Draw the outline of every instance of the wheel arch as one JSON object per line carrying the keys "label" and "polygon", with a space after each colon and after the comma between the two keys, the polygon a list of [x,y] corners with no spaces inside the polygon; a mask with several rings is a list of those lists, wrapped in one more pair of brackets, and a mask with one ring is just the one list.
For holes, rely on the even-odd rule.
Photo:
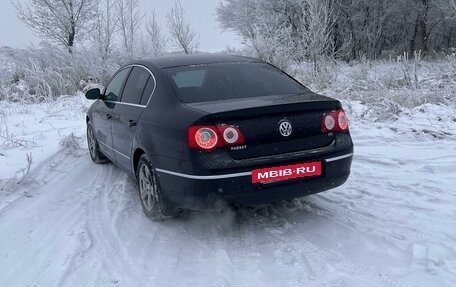
{"label": "wheel arch", "polygon": [[137,177],[137,176],[138,170],[137,172],[138,164],[140,159],[143,154],[146,154],[144,150],[142,148],[138,148],[134,151],[133,156],[133,160],[132,165],[133,163],[133,169],[135,177]]}

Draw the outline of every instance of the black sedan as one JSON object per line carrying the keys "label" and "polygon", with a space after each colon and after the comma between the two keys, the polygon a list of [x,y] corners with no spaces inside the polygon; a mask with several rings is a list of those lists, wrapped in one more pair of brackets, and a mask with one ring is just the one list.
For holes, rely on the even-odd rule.
{"label": "black sedan", "polygon": [[85,94],[88,99],[96,100],[87,113],[87,134],[90,156],[97,163],[112,162],[125,170],[137,179],[142,207],[148,217],[155,220],[167,218],[182,209],[207,210],[216,208],[220,202],[250,205],[291,199],[324,191],[342,185],[349,176],[353,153],[353,145],[348,128],[348,119],[339,101],[313,93],[291,77],[275,67],[258,59],[225,55],[196,55],[192,56],[174,56],[134,62],[121,68],[114,76],[102,93],[99,89],[92,89]]}

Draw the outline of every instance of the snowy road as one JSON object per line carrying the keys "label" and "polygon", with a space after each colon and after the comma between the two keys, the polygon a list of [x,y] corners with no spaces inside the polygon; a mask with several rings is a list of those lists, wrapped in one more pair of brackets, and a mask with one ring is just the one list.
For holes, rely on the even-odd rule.
{"label": "snowy road", "polygon": [[151,222],[143,215],[134,182],[112,164],[96,165],[91,162],[85,148],[73,153],[58,152],[34,168],[30,180],[18,186],[16,191],[0,196],[0,286],[351,286],[454,286],[456,280],[456,147],[454,135],[436,139],[426,131],[421,134],[400,134],[401,128],[373,127],[369,133],[363,127],[363,122],[352,124],[356,150],[351,177],[347,184],[335,190],[286,203],[262,206],[223,213],[192,213],[183,218],[162,223]]}

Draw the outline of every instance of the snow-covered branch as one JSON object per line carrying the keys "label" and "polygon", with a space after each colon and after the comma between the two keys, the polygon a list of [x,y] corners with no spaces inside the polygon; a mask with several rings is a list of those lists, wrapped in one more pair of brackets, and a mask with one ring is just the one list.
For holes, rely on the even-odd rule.
{"label": "snow-covered branch", "polygon": [[199,37],[197,33],[192,30],[190,26],[185,20],[184,15],[184,11],[181,4],[180,0],[177,0],[167,16],[167,22],[170,35],[170,40],[173,45],[178,49],[182,49],[185,54],[189,54],[193,53],[198,49],[199,45]]}
{"label": "snow-covered branch", "polygon": [[165,34],[164,34],[156,16],[155,11],[153,11],[151,17],[146,21],[145,26],[145,33],[143,33],[137,45],[137,54],[142,57],[152,57],[161,56],[165,54],[168,40]]}
{"label": "snow-covered branch", "polygon": [[19,19],[25,23],[29,28],[39,36],[50,41],[55,44],[60,44],[64,46],[71,52],[76,41],[87,36],[93,29],[93,22],[95,18],[96,12],[97,1],[93,0],[31,0],[26,5],[17,0],[14,2]]}
{"label": "snow-covered branch", "polygon": [[137,40],[138,32],[140,26],[144,17],[139,11],[139,4],[138,0],[116,0],[115,5],[115,21],[119,31],[123,49],[131,56],[135,53],[135,44]]}

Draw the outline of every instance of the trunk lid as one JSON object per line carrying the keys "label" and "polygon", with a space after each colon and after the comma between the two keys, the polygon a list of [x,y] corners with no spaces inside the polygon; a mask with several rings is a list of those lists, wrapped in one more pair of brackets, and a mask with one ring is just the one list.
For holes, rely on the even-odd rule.
{"label": "trunk lid", "polygon": [[[246,139],[246,147],[229,148],[228,152],[232,158],[240,160],[314,149],[330,145],[334,140],[334,134],[325,134],[321,132],[321,123],[324,113],[341,108],[340,102],[334,99],[309,92],[305,94],[273,96],[222,101],[185,104],[190,107],[208,113],[198,124],[224,124],[236,126],[241,130]],[[286,137],[287,133],[280,130],[281,126],[285,122],[291,124],[292,133]]]}

